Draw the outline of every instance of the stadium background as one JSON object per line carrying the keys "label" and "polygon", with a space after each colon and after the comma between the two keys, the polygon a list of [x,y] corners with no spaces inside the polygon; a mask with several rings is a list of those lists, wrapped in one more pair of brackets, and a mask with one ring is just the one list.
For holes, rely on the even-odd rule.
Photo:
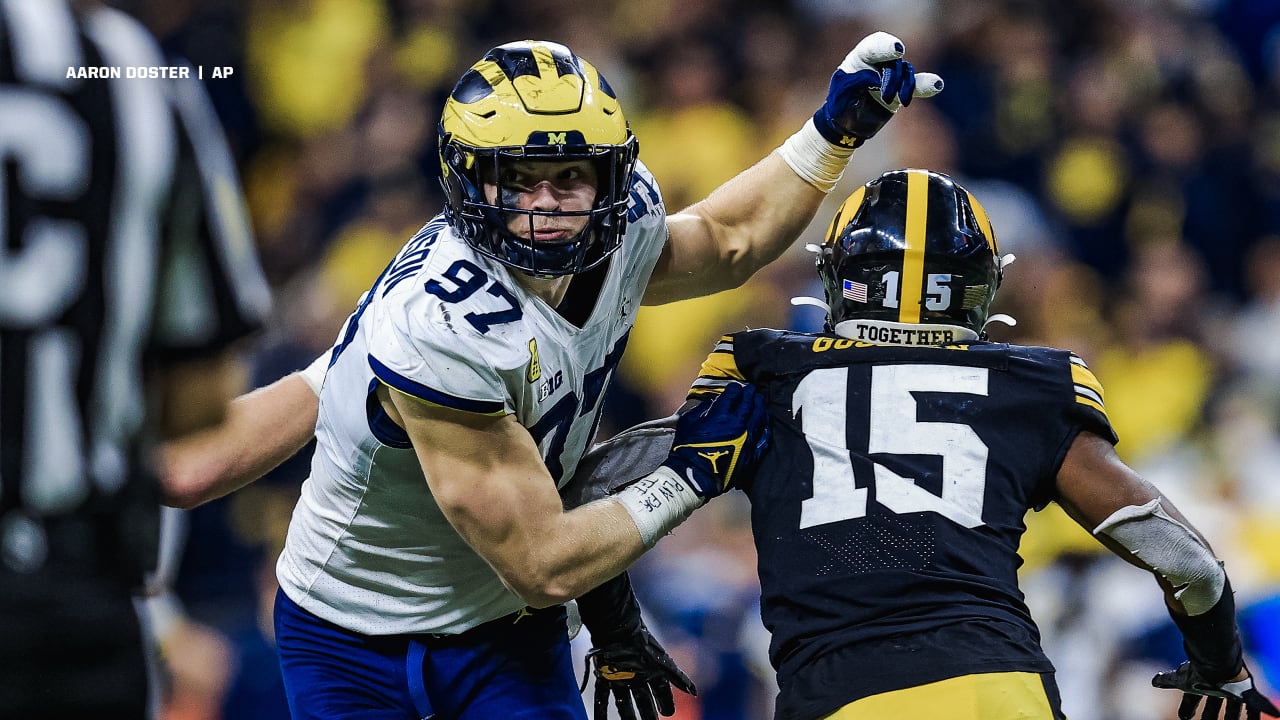
{"label": "stadium background", "polygon": [[[995,339],[1073,348],[1103,381],[1122,456],[1166,492],[1211,539],[1233,576],[1255,674],[1271,689],[1280,688],[1280,106],[1280,5],[1272,0],[965,0],[520,0],[135,0],[119,3],[163,37],[166,49],[201,65],[234,67],[232,78],[205,81],[238,156],[264,265],[277,294],[276,318],[252,350],[253,382],[261,385],[304,365],[330,344],[344,316],[404,239],[440,209],[434,131],[442,100],[461,71],[494,44],[531,37],[563,41],[600,68],[617,90],[671,211],[684,207],[775,147],[821,103],[830,72],[857,39],[878,28],[902,37],[915,67],[940,73],[948,85],[940,97],[915,103],[856,155],[843,180],[796,249],[736,292],[642,312],[607,407],[606,432],[674,409],[715,337],[750,325],[815,329],[821,313],[787,304],[794,295],[820,295],[803,242],[817,242],[835,207],[854,187],[887,169],[912,165],[946,171],[960,178],[988,206],[1003,250],[1017,255],[995,308],[1019,319],[1016,328],[994,327]],[[302,456],[251,488],[184,515],[187,537],[172,611],[158,615],[170,673],[166,720],[287,718],[268,632],[274,560],[308,461]],[[1149,673],[1181,659],[1180,646],[1149,576],[1110,557],[1053,509],[1028,519],[1023,579],[1074,720],[1170,718],[1178,698],[1148,688]],[[751,720],[770,717],[772,687],[757,610],[754,556],[741,496],[704,509],[634,568],[635,582],[655,631],[701,687],[699,699],[680,698],[679,718]]]}

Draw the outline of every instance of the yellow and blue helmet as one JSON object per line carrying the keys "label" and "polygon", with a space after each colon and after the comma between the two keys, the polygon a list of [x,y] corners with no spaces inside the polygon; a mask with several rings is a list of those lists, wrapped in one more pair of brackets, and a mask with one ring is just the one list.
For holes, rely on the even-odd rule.
{"label": "yellow and blue helmet", "polygon": [[[445,103],[438,129],[446,217],[458,233],[477,250],[517,270],[540,276],[558,276],[585,271],[599,264],[620,246],[625,230],[629,190],[638,147],[612,88],[593,66],[559,43],[528,40],[495,47],[463,74]],[[524,210],[504,206],[501,194],[491,204],[484,195],[483,179],[502,177],[503,164],[542,159],[553,161],[590,160],[597,168],[598,186],[593,208],[579,212]],[[507,221],[515,214],[555,216],[588,216],[586,227],[577,236],[560,242],[533,242],[509,232]]]}
{"label": "yellow and blue helmet", "polygon": [[831,330],[850,320],[899,326],[926,325],[960,326],[980,337],[1002,276],[1002,265],[994,233],[985,210],[973,195],[945,174],[927,170],[909,169],[889,171],[853,192],[840,207],[819,250],[817,265],[829,309],[828,323]]}

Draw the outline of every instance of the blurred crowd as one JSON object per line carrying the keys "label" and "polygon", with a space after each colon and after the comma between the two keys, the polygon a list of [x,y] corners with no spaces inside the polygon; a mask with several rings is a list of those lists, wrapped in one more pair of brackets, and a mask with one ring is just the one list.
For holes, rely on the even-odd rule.
{"label": "blurred crowd", "polygon": [[[403,241],[441,208],[434,131],[442,102],[461,72],[494,44],[531,37],[561,41],[597,66],[614,86],[672,212],[692,202],[776,147],[822,103],[830,73],[859,37],[879,28],[900,36],[915,67],[942,75],[947,89],[931,102],[913,104],[860,151],[811,229],[789,254],[735,292],[642,311],[606,406],[605,433],[675,409],[716,337],[743,327],[821,328],[821,311],[788,304],[793,295],[821,296],[805,242],[819,243],[837,204],[855,188],[888,168],[926,167],[955,175],[987,206],[1003,252],[1016,254],[994,309],[1017,318],[1015,327],[992,326],[993,339],[1073,349],[1102,381],[1121,456],[1167,494],[1210,539],[1232,576],[1254,674],[1272,690],[1280,687],[1280,107],[1280,4],[1272,0],[968,0],[242,0],[134,0],[120,3],[156,31],[169,51],[205,67],[232,67],[231,78],[205,81],[237,154],[262,257],[277,297],[276,318],[251,354],[256,385],[302,367],[331,344],[344,317]],[[186,536],[172,612],[161,616],[169,674],[166,720],[287,718],[269,634],[275,557],[309,461],[305,452],[256,485],[182,516]],[[1150,672],[1180,661],[1183,653],[1150,576],[1115,559],[1053,507],[1028,517],[1023,580],[1073,720],[1172,718],[1177,701],[1149,688]],[[753,720],[771,717],[772,691],[745,500],[735,495],[698,513],[634,568],[635,585],[655,630],[703,691],[697,698],[679,697],[679,718]]]}

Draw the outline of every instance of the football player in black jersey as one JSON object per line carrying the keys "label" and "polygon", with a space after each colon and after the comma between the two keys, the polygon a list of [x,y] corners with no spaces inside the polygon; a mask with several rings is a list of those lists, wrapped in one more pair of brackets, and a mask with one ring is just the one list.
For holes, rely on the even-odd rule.
{"label": "football player in black jersey", "polygon": [[[762,590],[762,617],[772,636],[770,658],[778,673],[777,719],[947,718],[951,720],[1062,719],[1054,673],[1016,580],[1025,512],[1057,502],[1098,540],[1126,560],[1152,572],[1183,635],[1189,662],[1152,682],[1185,693],[1179,716],[1190,719],[1204,700],[1203,719],[1280,714],[1256,689],[1244,664],[1230,582],[1206,541],[1164,496],[1118,459],[1099,382],[1079,357],[1065,350],[988,342],[983,331],[1004,266],[988,217],[976,198],[944,174],[920,170],[889,171],[849,196],[833,221],[816,260],[829,311],[826,332],[812,335],[759,329],[723,337],[704,364],[689,399],[704,400],[737,383],[753,383],[768,399],[772,443],[754,477],[739,481],[750,499]],[[598,477],[651,465],[664,450],[652,427],[622,434],[589,455],[579,473]]]}

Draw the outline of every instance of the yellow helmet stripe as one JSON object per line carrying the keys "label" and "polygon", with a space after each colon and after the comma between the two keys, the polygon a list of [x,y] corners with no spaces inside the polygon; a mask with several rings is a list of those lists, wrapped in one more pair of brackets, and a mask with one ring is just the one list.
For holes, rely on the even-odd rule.
{"label": "yellow helmet stripe", "polygon": [[556,78],[559,74],[551,48],[543,44],[535,44],[531,46],[532,54],[535,60],[540,75],[544,78]]}
{"label": "yellow helmet stripe", "polygon": [[481,75],[491,88],[495,88],[505,82],[509,81],[508,76],[501,66],[494,62],[489,60],[483,60],[473,65],[473,69]]}
{"label": "yellow helmet stripe", "polygon": [[907,202],[905,224],[906,246],[904,252],[899,313],[899,321],[907,323],[919,323],[921,319],[924,283],[924,265],[928,204],[929,176],[925,170],[912,169],[907,171]]}
{"label": "yellow helmet stripe", "polygon": [[999,252],[995,235],[992,228],[989,218],[984,208],[972,194],[966,190],[969,202],[981,230],[985,235],[993,253],[999,258]]}
{"label": "yellow helmet stripe", "polygon": [[831,226],[827,228],[827,244],[834,244],[845,224],[858,212],[858,208],[862,207],[862,199],[867,193],[867,185],[862,185],[840,204],[840,209],[836,210],[836,216],[831,219]]}

